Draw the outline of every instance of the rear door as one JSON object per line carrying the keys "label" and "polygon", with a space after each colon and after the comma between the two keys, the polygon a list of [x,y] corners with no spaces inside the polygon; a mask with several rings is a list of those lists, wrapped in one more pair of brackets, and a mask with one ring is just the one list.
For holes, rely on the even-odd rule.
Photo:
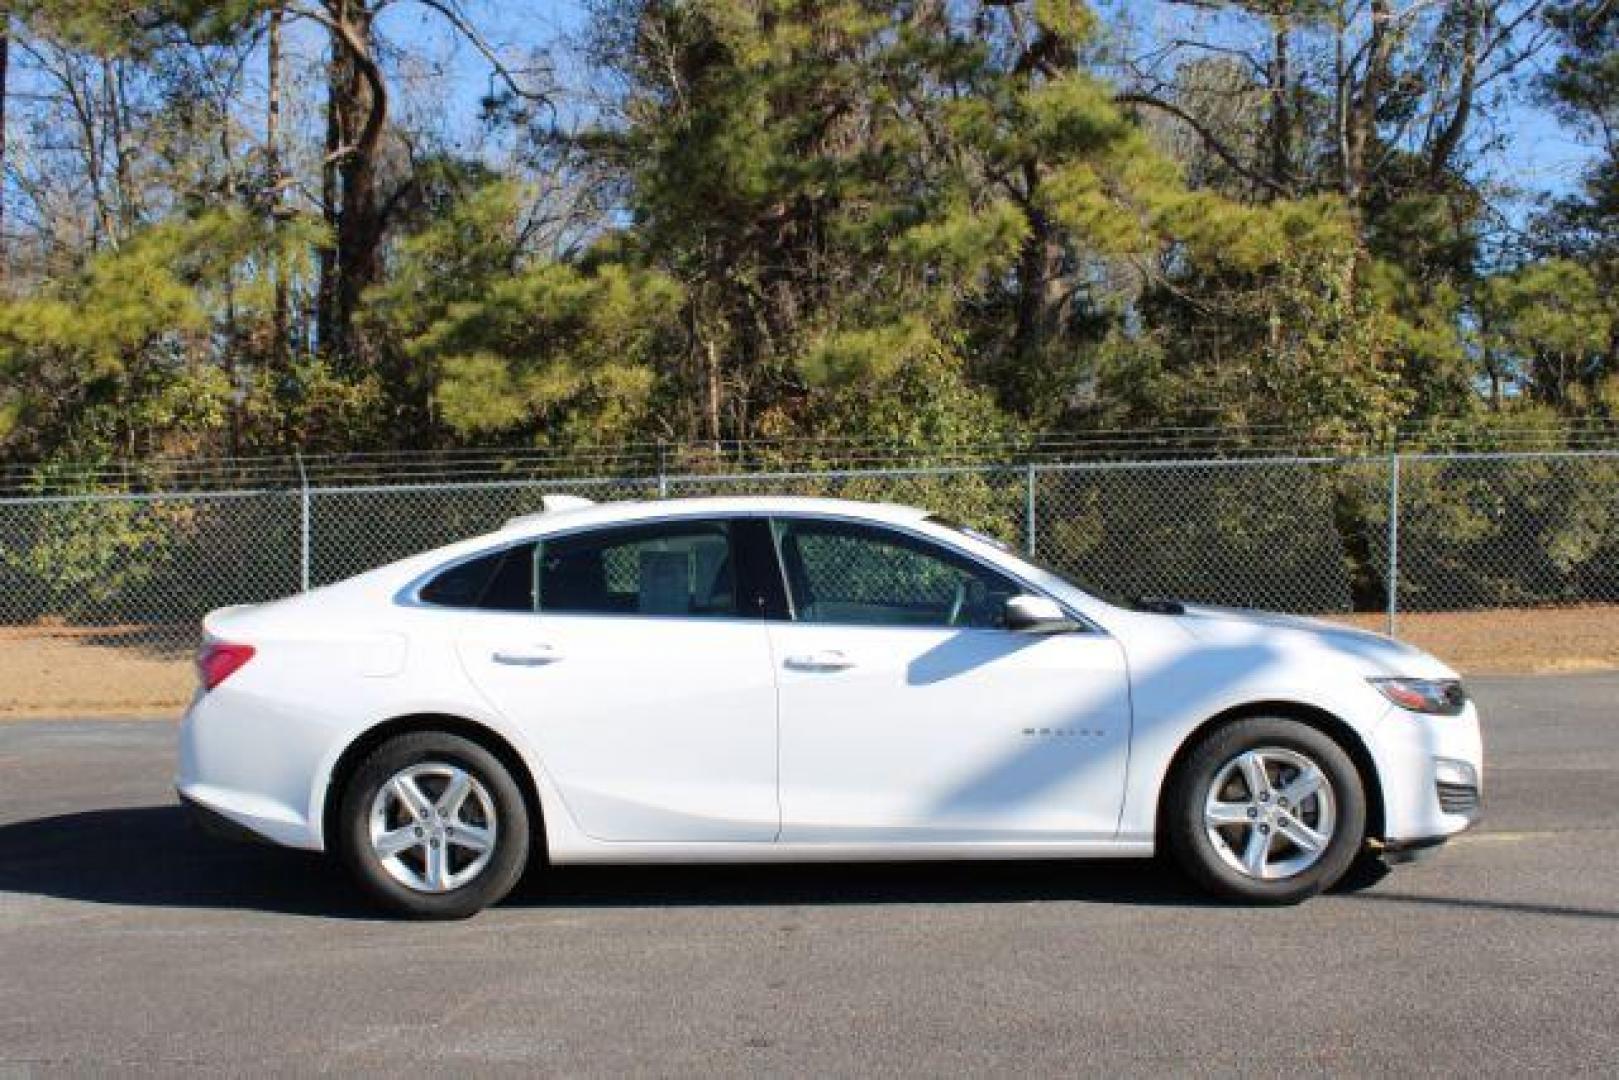
{"label": "rear door", "polygon": [[458,644],[463,665],[478,688],[501,713],[524,729],[578,824],[590,837],[612,841],[772,841],[778,833],[776,691],[767,631],[754,597],[743,596],[734,522],[724,520],[673,521],[595,528],[515,548],[503,572],[529,589],[520,611],[479,610],[468,615]]}

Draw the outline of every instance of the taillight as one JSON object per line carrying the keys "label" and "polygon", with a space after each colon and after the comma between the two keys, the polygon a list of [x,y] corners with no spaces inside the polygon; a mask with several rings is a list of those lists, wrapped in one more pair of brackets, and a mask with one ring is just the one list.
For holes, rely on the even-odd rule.
{"label": "taillight", "polygon": [[196,663],[204,690],[212,690],[247,663],[255,654],[255,648],[250,645],[209,639],[204,643],[198,654]]}

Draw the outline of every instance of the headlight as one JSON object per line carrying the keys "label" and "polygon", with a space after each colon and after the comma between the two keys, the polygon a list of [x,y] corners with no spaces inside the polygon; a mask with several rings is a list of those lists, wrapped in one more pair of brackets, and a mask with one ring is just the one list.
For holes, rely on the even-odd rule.
{"label": "headlight", "polygon": [[1460,680],[1438,680],[1407,678],[1377,678],[1369,680],[1389,701],[1408,711],[1425,714],[1452,716],[1460,714],[1466,706],[1467,697]]}

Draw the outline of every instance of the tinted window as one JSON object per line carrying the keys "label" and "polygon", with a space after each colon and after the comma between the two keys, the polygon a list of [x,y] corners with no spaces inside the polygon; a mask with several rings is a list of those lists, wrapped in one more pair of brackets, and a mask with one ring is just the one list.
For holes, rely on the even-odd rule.
{"label": "tinted window", "polygon": [[443,571],[420,590],[419,596],[422,601],[448,607],[516,611],[533,611],[533,544],[523,544],[469,560]]}
{"label": "tinted window", "polygon": [[543,612],[686,617],[738,615],[736,581],[727,526],[718,522],[663,523],[659,524],[597,531],[543,541],[536,561],[539,605]]}
{"label": "tinted window", "polygon": [[779,551],[793,599],[796,620],[804,622],[904,626],[996,627],[1002,624],[1006,599],[1023,591],[1013,580],[939,546],[890,530],[848,523],[782,519],[774,523]]}

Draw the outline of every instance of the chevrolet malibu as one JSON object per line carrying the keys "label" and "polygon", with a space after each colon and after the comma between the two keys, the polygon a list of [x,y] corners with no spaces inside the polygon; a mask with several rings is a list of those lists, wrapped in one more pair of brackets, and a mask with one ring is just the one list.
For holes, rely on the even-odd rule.
{"label": "chevrolet malibu", "polygon": [[401,916],[463,918],[506,896],[529,863],[686,863],[1149,856],[1166,850],[1202,889],[1245,903],[1295,903],[1332,885],[1362,859],[1404,860],[1469,826],[1478,810],[1483,752],[1475,710],[1454,673],[1429,655],[1384,637],[1307,619],[1163,602],[1112,604],[986,537],[913,508],[818,499],[737,498],[608,504],[551,496],[544,511],[468,540],[278,602],[217,610],[206,618],[199,690],[182,726],[178,794],[211,823],[292,847],[333,853],[377,902]]}

